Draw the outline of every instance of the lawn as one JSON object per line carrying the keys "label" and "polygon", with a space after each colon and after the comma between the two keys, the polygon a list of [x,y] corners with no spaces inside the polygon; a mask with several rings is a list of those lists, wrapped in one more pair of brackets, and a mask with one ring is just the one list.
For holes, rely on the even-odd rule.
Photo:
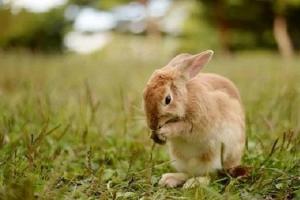
{"label": "lawn", "polygon": [[164,189],[156,184],[163,173],[172,171],[166,150],[164,146],[153,145],[145,121],[142,105],[142,91],[148,78],[154,69],[164,65],[172,55],[172,41],[165,41],[162,47],[157,47],[156,42],[151,41],[141,42],[132,40],[107,48],[103,52],[85,56],[69,54],[61,55],[51,55],[35,54],[21,51],[13,53],[0,52],[0,199],[154,199],[300,199],[300,75],[299,58],[289,62],[283,62],[277,54],[265,52],[239,53],[232,57],[222,57],[217,54],[211,63],[206,67],[205,71],[218,73],[228,77],[234,81],[240,90],[247,114],[247,143],[243,163],[251,168],[249,177],[242,179],[214,176],[209,186],[201,186],[191,189]]}

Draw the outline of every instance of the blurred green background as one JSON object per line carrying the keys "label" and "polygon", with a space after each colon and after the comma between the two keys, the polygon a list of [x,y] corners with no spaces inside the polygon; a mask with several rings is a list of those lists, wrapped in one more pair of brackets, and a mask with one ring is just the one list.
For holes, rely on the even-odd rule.
{"label": "blurred green background", "polygon": [[[208,48],[218,50],[226,54],[243,50],[262,50],[279,51],[282,56],[289,58],[300,48],[300,0],[190,0],[171,0],[153,1],[142,0],[135,2],[128,0],[56,0],[51,3],[40,1],[41,6],[35,6],[35,0],[1,0],[0,5],[0,46],[1,50],[28,49],[32,51],[52,52],[65,52],[68,48],[63,44],[67,34],[73,31],[82,34],[109,33],[114,35],[122,33],[145,37],[151,35],[165,39],[171,37],[178,43],[177,50],[195,52]],[[88,24],[90,20],[95,20],[94,29]],[[84,11],[90,18],[83,16]],[[109,15],[101,18],[100,14]]]}

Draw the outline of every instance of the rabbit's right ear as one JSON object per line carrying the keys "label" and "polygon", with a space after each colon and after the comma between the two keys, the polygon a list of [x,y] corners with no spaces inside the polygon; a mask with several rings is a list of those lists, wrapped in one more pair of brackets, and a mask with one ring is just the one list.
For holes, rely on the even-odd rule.
{"label": "rabbit's right ear", "polygon": [[212,57],[214,52],[211,50],[207,50],[205,51],[195,55],[191,55],[186,57],[182,59],[178,65],[178,69],[189,79],[195,77],[201,70],[210,60]]}
{"label": "rabbit's right ear", "polygon": [[181,54],[180,54],[174,57],[166,66],[167,67],[177,67],[183,63],[183,61],[191,57],[192,55],[187,53],[183,53]]}

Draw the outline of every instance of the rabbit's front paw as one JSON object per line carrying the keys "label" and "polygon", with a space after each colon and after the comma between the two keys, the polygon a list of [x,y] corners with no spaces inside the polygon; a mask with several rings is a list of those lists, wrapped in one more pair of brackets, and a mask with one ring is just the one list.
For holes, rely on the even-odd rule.
{"label": "rabbit's front paw", "polygon": [[163,140],[165,140],[171,136],[171,131],[169,127],[165,125],[166,126],[161,127],[157,132],[158,137]]}
{"label": "rabbit's front paw", "polygon": [[163,174],[161,180],[160,178],[159,185],[162,186],[168,187],[170,188],[174,188],[183,185],[184,183],[187,179],[187,175],[183,173],[165,173],[167,174]]}

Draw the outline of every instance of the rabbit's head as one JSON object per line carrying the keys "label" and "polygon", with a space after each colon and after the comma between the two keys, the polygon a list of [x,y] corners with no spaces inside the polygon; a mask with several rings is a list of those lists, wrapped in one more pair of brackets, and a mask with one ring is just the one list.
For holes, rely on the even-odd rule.
{"label": "rabbit's head", "polygon": [[205,64],[209,61],[213,54],[213,51],[209,50],[200,53],[195,55],[187,54],[182,54],[178,55],[174,58],[164,67],[160,69],[154,71],[147,84],[143,94],[144,102],[144,108],[146,113],[147,121],[149,128],[153,131],[157,130],[165,124],[169,122],[177,121],[184,117],[185,117],[188,100],[187,90],[186,85],[187,81],[196,76]]}

